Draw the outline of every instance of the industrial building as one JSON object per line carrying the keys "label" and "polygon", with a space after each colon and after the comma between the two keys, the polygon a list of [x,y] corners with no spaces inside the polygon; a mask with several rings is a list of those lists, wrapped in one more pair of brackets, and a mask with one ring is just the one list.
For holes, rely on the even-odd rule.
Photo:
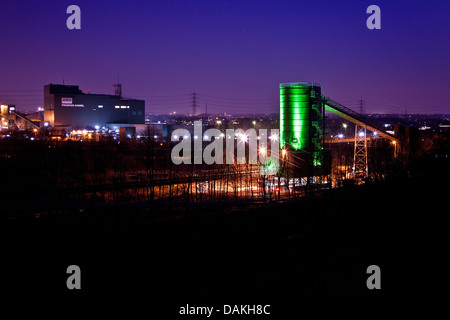
{"label": "industrial building", "polygon": [[330,151],[325,148],[324,139],[326,134],[324,124],[325,112],[329,112],[355,124],[354,155],[352,178],[360,184],[368,177],[367,136],[367,131],[373,132],[372,138],[381,138],[389,140],[394,147],[394,158],[397,153],[398,138],[387,132],[371,119],[348,108],[327,97],[322,95],[321,86],[311,83],[294,82],[296,83],[280,83],[280,147],[284,149],[284,154],[289,156],[289,161],[293,166],[293,170],[289,174],[302,177],[320,176],[329,175],[331,171]]}
{"label": "industrial building", "polygon": [[27,131],[39,129],[40,124],[42,120],[42,113],[38,112],[32,114],[26,115],[17,111],[16,110],[15,105],[1,105],[1,115],[0,130],[5,130],[14,131],[19,130],[24,131],[29,130]]}
{"label": "industrial building", "polygon": [[67,131],[84,129],[91,130],[102,128],[112,129],[115,127],[120,127],[137,124],[145,124],[145,100],[129,99],[122,98],[121,85],[116,85],[115,95],[83,93],[79,88],[79,86],[71,85],[49,84],[44,86],[44,121],[54,128],[62,129]]}
{"label": "industrial building", "polygon": [[329,163],[326,166],[324,146],[324,120],[325,106],[321,91],[321,87],[315,84],[301,83],[282,83],[280,86],[280,147],[295,155],[296,165],[300,169],[299,175],[321,175],[329,171]]}

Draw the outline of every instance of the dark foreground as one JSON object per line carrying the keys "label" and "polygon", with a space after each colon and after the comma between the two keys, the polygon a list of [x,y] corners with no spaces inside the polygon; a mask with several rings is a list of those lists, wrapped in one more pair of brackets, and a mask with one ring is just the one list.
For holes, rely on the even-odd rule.
{"label": "dark foreground", "polygon": [[[443,244],[446,227],[442,222],[447,211],[448,187],[433,179],[396,180],[389,183],[335,190],[311,198],[288,203],[250,205],[218,204],[190,207],[154,208],[148,211],[142,208],[91,209],[77,214],[43,217],[28,221],[6,221],[2,231],[2,290],[6,293],[4,303],[17,302],[24,307],[36,301],[51,309],[62,303],[78,308],[86,303],[102,306],[110,311],[118,307],[142,308],[147,310],[149,318],[170,319],[177,317],[182,305],[271,304],[271,318],[297,314],[313,300],[322,303],[332,300],[355,300],[364,303],[379,303],[413,299],[422,303],[439,295],[438,290],[447,274],[443,261],[447,253]],[[66,286],[66,268],[73,263],[81,268],[81,290],[68,290]],[[367,290],[368,265],[378,265],[381,269],[381,290]]]}

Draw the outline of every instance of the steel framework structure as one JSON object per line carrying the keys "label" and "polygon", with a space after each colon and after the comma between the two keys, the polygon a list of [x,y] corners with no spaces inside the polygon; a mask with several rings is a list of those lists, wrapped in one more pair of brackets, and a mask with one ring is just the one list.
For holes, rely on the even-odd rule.
{"label": "steel framework structure", "polygon": [[365,125],[361,126],[355,125],[355,133],[354,154],[353,175],[355,180],[360,182],[365,179],[368,175],[367,150],[367,146],[366,127]]}

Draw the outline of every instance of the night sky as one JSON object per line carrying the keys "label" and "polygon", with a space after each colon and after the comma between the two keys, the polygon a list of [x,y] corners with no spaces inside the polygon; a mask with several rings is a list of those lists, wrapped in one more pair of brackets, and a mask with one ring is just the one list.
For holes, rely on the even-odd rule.
{"label": "night sky", "polygon": [[[366,103],[366,112],[377,113],[425,113],[450,113],[450,0],[406,1],[355,0],[349,1],[306,1],[186,0],[172,1],[50,0],[30,1],[2,0],[0,7],[0,103],[16,104],[21,111],[30,110],[43,105],[43,84],[60,83],[79,85],[84,92],[113,93],[113,84],[119,80],[123,85],[124,96],[145,99],[147,112],[190,112],[190,98],[194,88],[199,96],[199,111],[203,111],[206,101],[209,112],[252,113],[278,112],[279,83],[297,81],[323,84],[323,94],[356,110],[358,101],[362,97]],[[81,7],[81,30],[68,30],[66,9],[71,3]],[[381,7],[381,30],[367,30],[367,6],[375,4]]]}

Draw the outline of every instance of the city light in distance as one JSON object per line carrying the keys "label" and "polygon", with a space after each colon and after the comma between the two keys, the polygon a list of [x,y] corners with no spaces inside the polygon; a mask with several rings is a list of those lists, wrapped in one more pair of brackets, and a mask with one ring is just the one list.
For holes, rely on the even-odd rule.
{"label": "city light in distance", "polygon": [[278,140],[278,136],[274,134],[275,135],[271,135],[269,138],[270,140],[274,140],[277,141]]}

